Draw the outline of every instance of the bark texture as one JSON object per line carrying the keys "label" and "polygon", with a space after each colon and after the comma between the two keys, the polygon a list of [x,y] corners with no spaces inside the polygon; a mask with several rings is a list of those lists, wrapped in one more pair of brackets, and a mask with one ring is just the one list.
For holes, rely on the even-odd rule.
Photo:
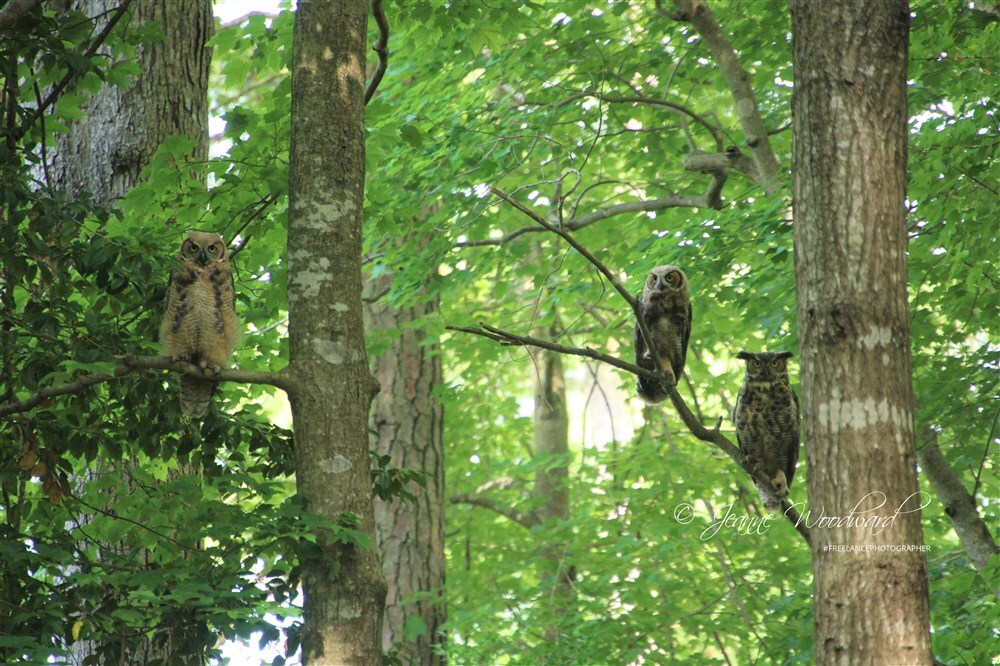
{"label": "bark texture", "polygon": [[[907,127],[906,81],[909,9],[905,0],[864,3],[818,3],[807,0],[792,0],[794,91],[794,234],[805,446],[809,468],[809,507],[811,518],[856,516],[858,520],[822,524],[812,530],[814,554],[815,649],[818,664],[930,664],[928,584],[920,518],[913,425],[905,218]],[[871,517],[885,517],[882,527],[856,524]]]}
{"label": "bark texture", "polygon": [[[137,59],[143,74],[134,78],[128,88],[103,87],[90,101],[82,118],[74,124],[71,132],[60,137],[50,160],[49,173],[57,185],[71,196],[90,191],[99,204],[108,204],[123,196],[139,182],[140,172],[165,139],[175,136],[185,136],[198,141],[191,159],[205,161],[208,153],[208,108],[207,85],[211,61],[211,49],[206,45],[213,32],[211,3],[204,0],[146,0],[132,3],[130,25],[137,27],[153,20],[163,34],[163,39],[137,49]],[[115,0],[86,0],[73,5],[89,16],[107,16],[120,3]]]}
{"label": "bark texture", "polygon": [[[375,435],[372,445],[377,454],[391,456],[390,466],[428,472],[426,489],[414,488],[416,502],[376,502],[375,513],[378,541],[388,588],[381,643],[386,650],[396,649],[405,663],[436,665],[446,663],[444,657],[436,652],[435,645],[443,640],[440,632],[446,618],[446,607],[441,596],[445,581],[444,538],[444,481],[443,408],[433,393],[442,383],[442,369],[438,345],[425,345],[424,332],[409,325],[439,310],[438,302],[436,298],[420,305],[399,309],[375,302],[366,308],[368,330],[401,331],[399,335],[383,353],[373,360],[374,373],[382,388],[373,406],[370,422]],[[407,639],[407,622],[413,627],[415,621],[409,618],[418,618],[425,631],[414,639]],[[374,287],[380,294],[391,278],[385,275]]]}
{"label": "bark texture", "polygon": [[288,240],[290,374],[298,489],[309,511],[331,521],[343,522],[346,513],[358,520],[353,528],[370,537],[370,547],[337,542],[323,544],[320,554],[303,558],[304,617],[303,657],[306,664],[380,664],[382,618],[386,587],[375,545],[374,513],[368,447],[368,411],[378,386],[370,372],[364,343],[361,292],[361,219],[364,179],[364,106],[367,3],[312,0],[298,5],[294,30]]}

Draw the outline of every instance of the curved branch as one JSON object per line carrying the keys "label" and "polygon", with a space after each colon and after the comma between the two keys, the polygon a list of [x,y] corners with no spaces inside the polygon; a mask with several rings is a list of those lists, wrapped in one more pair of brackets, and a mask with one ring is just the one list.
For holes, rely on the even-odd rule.
{"label": "curved branch", "polygon": [[379,30],[379,37],[373,47],[379,58],[377,68],[367,86],[365,92],[364,101],[366,105],[374,95],[387,69],[388,55],[387,45],[390,31],[383,7],[383,0],[374,0],[372,10],[373,15]]}
{"label": "curved branch", "polygon": [[465,493],[453,495],[448,499],[451,504],[465,504],[490,510],[511,520],[521,525],[526,528],[530,528],[540,524],[537,518],[531,513],[526,513],[512,507],[504,505],[495,499],[474,494]]}
{"label": "curved branch", "polygon": [[712,53],[732,95],[741,124],[747,145],[752,151],[757,182],[770,194],[774,189],[773,180],[779,170],[779,164],[772,150],[747,71],[743,67],[730,41],[704,0],[673,0],[677,12],[668,12],[662,6],[662,0],[657,0],[657,6],[660,11],[674,19],[688,22],[692,24]]}
{"label": "curved branch", "polygon": [[196,365],[161,356],[151,357],[127,355],[121,358],[121,363],[110,373],[102,373],[85,375],[72,382],[56,386],[43,388],[29,398],[16,403],[0,406],[0,416],[26,412],[37,406],[47,399],[59,396],[78,393],[93,385],[119,379],[137,370],[146,369],[168,370],[221,382],[230,381],[241,383],[257,383],[271,385],[286,391],[292,390],[293,382],[284,370],[277,372],[246,371],[225,369],[217,373],[204,370]]}

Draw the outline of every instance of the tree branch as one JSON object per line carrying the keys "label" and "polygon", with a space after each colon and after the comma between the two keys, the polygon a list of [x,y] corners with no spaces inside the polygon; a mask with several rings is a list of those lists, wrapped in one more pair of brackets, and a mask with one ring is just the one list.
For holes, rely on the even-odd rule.
{"label": "tree branch", "polygon": [[383,7],[383,0],[374,0],[372,11],[379,30],[379,37],[373,47],[379,58],[376,70],[366,88],[364,101],[366,105],[374,95],[387,69],[388,53],[387,45],[390,31]]}
{"label": "tree branch", "polygon": [[590,97],[609,103],[640,104],[664,107],[686,115],[708,130],[716,143],[717,150],[721,151],[723,147],[723,137],[721,129],[711,123],[703,116],[681,104],[665,100],[641,96],[630,96],[622,97],[610,96],[597,91],[581,91],[555,104],[556,107],[562,107],[578,99]]}
{"label": "tree branch", "polygon": [[494,186],[490,186],[490,191],[532,219],[544,228],[560,236],[590,262],[612,285],[615,289],[630,306],[647,349],[651,352],[650,357],[659,376],[652,377],[664,380],[664,370],[661,363],[659,354],[655,353],[657,348],[644,317],[640,311],[638,301],[624,287],[614,274],[584,246],[575,239],[571,233],[565,229],[551,224],[539,215]]}
{"label": "tree branch", "polygon": [[762,185],[767,193],[772,193],[775,187],[772,181],[779,171],[779,165],[770,144],[767,131],[763,123],[747,71],[743,68],[730,41],[704,0],[673,0],[677,11],[669,12],[662,7],[662,0],[656,0],[658,10],[671,18],[691,23],[709,48],[725,79],[732,95],[748,147],[752,150],[757,182]]}
{"label": "tree branch", "polygon": [[[632,201],[611,205],[588,214],[572,218],[560,227],[569,231],[576,231],[598,222],[618,215],[635,212],[652,212],[674,208],[697,208],[718,209],[722,207],[721,192],[726,180],[725,168],[718,165],[731,166],[745,172],[746,165],[733,160],[728,153],[720,153],[714,160],[690,161],[685,157],[684,165],[685,170],[705,172],[712,176],[705,194],[699,196],[672,194],[662,197],[641,201]],[[535,226],[530,226],[517,229],[500,238],[478,241],[468,241],[456,243],[454,247],[473,247],[502,246],[518,237],[527,233],[536,233],[546,230]],[[699,155],[714,156],[717,154],[699,153]]]}
{"label": "tree branch", "polygon": [[450,504],[466,504],[490,510],[519,524],[526,528],[530,528],[540,524],[537,518],[532,513],[526,513],[512,507],[503,504],[493,498],[481,496],[477,494],[465,493],[450,496],[449,500]]}
{"label": "tree branch", "polygon": [[987,526],[977,511],[974,500],[943,456],[937,440],[937,433],[926,427],[919,430],[917,436],[919,445],[917,452],[920,468],[930,482],[932,487],[971,562],[978,570],[982,571],[990,556],[1000,551]]}
{"label": "tree branch", "polygon": [[[447,329],[482,336],[505,345],[533,346],[568,355],[574,355],[601,361],[636,375],[657,379],[663,379],[657,373],[587,347],[571,347],[529,336],[520,335],[481,323],[479,329],[473,328],[448,326]],[[773,488],[771,481],[763,472],[755,470],[742,453],[720,430],[723,418],[719,417],[712,429],[706,428],[692,412],[674,387],[670,394],[670,399],[685,425],[697,439],[715,446],[727,455],[752,478],[766,488]],[[811,544],[809,529],[801,519],[799,514],[787,499],[781,499],[781,512],[805,540]]]}
{"label": "tree branch", "polygon": [[119,379],[137,370],[146,369],[168,370],[221,382],[230,381],[241,383],[255,383],[271,385],[286,391],[292,390],[293,382],[284,370],[277,372],[246,371],[225,369],[217,373],[206,371],[194,364],[173,360],[162,356],[150,357],[129,355],[121,358],[121,363],[110,373],[104,373],[85,375],[72,382],[56,386],[43,388],[29,398],[16,403],[0,406],[0,416],[26,412],[37,406],[47,399],[59,396],[78,393],[93,385]]}

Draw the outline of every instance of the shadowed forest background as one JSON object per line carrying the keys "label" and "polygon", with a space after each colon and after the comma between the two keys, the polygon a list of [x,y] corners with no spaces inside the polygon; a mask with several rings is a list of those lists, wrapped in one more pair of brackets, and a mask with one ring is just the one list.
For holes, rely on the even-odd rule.
{"label": "shadowed forest background", "polygon": [[[814,664],[813,549],[787,518],[767,520],[750,477],[718,447],[693,435],[670,402],[649,408],[634,397],[635,375],[592,358],[508,342],[521,336],[631,360],[634,313],[599,265],[634,296],[653,266],[677,264],[690,280],[694,323],[680,395],[698,423],[736,441],[729,417],[745,371],[739,350],[793,351],[791,381],[801,396],[792,212],[792,26],[786,2],[675,1],[378,2],[364,35],[368,82],[385,73],[363,111],[363,148],[336,124],[339,104],[309,106],[290,76],[309,56],[290,7],[220,21],[208,1],[39,3],[9,1],[0,8],[3,89],[0,246],[0,661],[16,663],[239,663],[253,653],[266,663],[302,663],[302,578],[322,573],[332,584],[375,562],[353,553],[380,553],[387,592],[381,643],[387,663]],[[998,524],[997,448],[1000,443],[999,125],[1000,11],[995,5],[913,1],[907,75],[907,254],[915,435],[934,658],[947,665],[989,663],[995,656],[1000,559],[989,528]],[[289,374],[290,279],[307,299],[313,272],[337,282],[354,268],[309,251],[309,226],[296,226],[289,186],[308,191],[309,173],[290,176],[294,108],[325,140],[297,146],[336,161],[314,189],[349,187],[351,159],[363,189],[359,290],[367,361],[380,386],[367,417],[375,523],[349,503],[318,516],[316,492],[369,501],[325,481],[329,461],[292,442],[292,411],[282,389],[299,390]],[[176,367],[154,361],[168,273],[187,229],[215,230],[230,243],[243,339],[213,404],[200,424],[180,415]],[[789,500],[804,515],[808,506],[807,438]],[[850,558],[829,556],[839,575],[851,576]],[[534,217],[570,236],[592,259]],[[851,108],[827,122],[850,125]],[[302,471],[317,473],[304,496]]]}

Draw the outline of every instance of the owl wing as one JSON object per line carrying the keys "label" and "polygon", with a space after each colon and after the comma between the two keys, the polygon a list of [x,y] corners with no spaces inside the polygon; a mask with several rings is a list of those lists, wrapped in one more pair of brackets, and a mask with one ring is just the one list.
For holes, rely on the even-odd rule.
{"label": "owl wing", "polygon": [[689,301],[685,315],[680,323],[679,330],[681,341],[681,347],[680,366],[676,373],[678,381],[684,369],[691,329],[692,315],[692,309]]}
{"label": "owl wing", "polygon": [[[640,367],[646,368],[652,366],[647,356],[648,351],[645,340],[642,334],[640,326],[637,320],[634,326],[633,335],[633,346],[635,354],[635,364]],[[644,310],[640,305],[640,311],[644,314]]]}

